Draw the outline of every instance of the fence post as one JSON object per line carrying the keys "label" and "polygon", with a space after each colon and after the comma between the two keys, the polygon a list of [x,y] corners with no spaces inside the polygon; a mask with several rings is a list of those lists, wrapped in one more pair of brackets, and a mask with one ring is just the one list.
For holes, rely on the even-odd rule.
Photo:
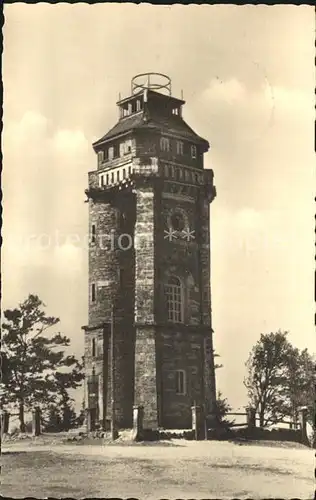
{"label": "fence post", "polygon": [[8,433],[9,429],[9,425],[10,415],[8,411],[6,410],[4,410],[1,415],[1,436]]}
{"label": "fence post", "polygon": [[306,444],[308,443],[309,445],[309,440],[307,434],[307,407],[301,407],[299,410],[299,419],[301,434],[301,439],[302,443]]}
{"label": "fence post", "polygon": [[205,434],[206,428],[203,409],[199,406],[195,405],[191,407],[192,415],[192,429],[194,432],[195,440],[200,440],[205,439]]}
{"label": "fence post", "polygon": [[86,410],[87,416],[87,432],[92,432],[96,430],[96,412],[95,408],[91,408]]}
{"label": "fence post", "polygon": [[139,405],[134,405],[133,408],[133,440],[138,441],[142,439],[143,439],[144,435],[143,430],[143,426],[144,410],[143,406]]}
{"label": "fence post", "polygon": [[246,409],[247,413],[247,425],[249,430],[253,430],[256,426],[256,412],[255,408],[249,407]]}
{"label": "fence post", "polygon": [[41,433],[41,411],[39,407],[35,407],[32,412],[32,432],[33,436],[39,436]]}

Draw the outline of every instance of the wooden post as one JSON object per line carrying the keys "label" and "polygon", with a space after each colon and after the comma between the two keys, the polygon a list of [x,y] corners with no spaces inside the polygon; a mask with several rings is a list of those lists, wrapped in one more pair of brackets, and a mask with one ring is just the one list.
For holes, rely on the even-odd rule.
{"label": "wooden post", "polygon": [[7,410],[3,410],[3,412],[1,416],[1,436],[7,434],[9,430],[9,423],[10,415],[8,411]]}
{"label": "wooden post", "polygon": [[143,424],[144,410],[143,406],[139,405],[134,405],[133,408],[133,440],[138,441],[143,439]]}
{"label": "wooden post", "polygon": [[41,422],[40,424],[41,411],[39,407],[35,407],[33,411],[32,412],[32,432],[33,436],[39,436],[41,433]]}
{"label": "wooden post", "polygon": [[309,444],[309,442],[307,434],[307,407],[301,407],[299,410],[299,419],[301,435],[301,442],[304,444]]}
{"label": "wooden post", "polygon": [[203,409],[199,406],[195,405],[191,407],[192,415],[192,429],[194,432],[195,440],[200,440],[205,439],[205,424],[204,420]]}
{"label": "wooden post", "polygon": [[247,425],[249,430],[253,430],[256,426],[256,411],[254,408],[250,407],[248,407],[247,410]]}
{"label": "wooden post", "polygon": [[90,408],[86,410],[87,412],[87,431],[90,432],[94,432],[96,429],[96,409],[94,408]]}
{"label": "wooden post", "polygon": [[117,439],[118,435],[116,428],[115,402],[115,356],[114,333],[114,307],[112,304],[111,317],[111,436],[112,440]]}

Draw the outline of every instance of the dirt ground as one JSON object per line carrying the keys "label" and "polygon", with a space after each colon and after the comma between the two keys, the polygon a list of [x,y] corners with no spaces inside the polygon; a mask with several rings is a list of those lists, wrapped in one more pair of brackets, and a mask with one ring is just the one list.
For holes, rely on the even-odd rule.
{"label": "dirt ground", "polygon": [[117,497],[150,499],[175,498],[224,498],[255,499],[271,497],[286,498],[297,497],[307,499],[314,499],[314,451],[299,445],[288,446],[270,443],[266,446],[255,444],[250,445],[246,444],[240,445],[228,442],[206,441],[201,442],[178,440],[163,442],[132,445],[125,444],[111,445],[98,443],[94,445],[52,442],[48,443],[43,440],[25,441],[3,442],[2,449],[1,495],[18,498],[27,497]]}

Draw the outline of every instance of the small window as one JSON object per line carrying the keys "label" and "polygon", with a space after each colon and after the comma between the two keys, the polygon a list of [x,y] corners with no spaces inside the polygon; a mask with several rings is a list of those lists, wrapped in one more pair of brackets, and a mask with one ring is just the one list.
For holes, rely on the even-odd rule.
{"label": "small window", "polygon": [[175,115],[179,115],[179,108],[174,108],[172,111],[173,114]]}
{"label": "small window", "polygon": [[96,242],[96,225],[94,224],[92,224],[91,229],[91,242],[94,243]]}
{"label": "small window", "polygon": [[114,158],[114,148],[112,145],[108,150],[108,159],[111,160]]}
{"label": "small window", "polygon": [[178,211],[175,211],[171,216],[171,221],[172,227],[174,231],[183,231],[185,228],[185,220],[182,213]]}
{"label": "small window", "polygon": [[92,357],[96,357],[96,339],[94,338],[92,338]]}
{"label": "small window", "polygon": [[109,174],[106,174],[106,185],[110,184],[109,183]]}
{"label": "small window", "polygon": [[126,170],[127,169],[123,168],[123,179],[127,178],[126,177]]}
{"label": "small window", "polygon": [[138,100],[136,102],[136,110],[137,112],[141,110],[141,102],[142,101]]}
{"label": "small window", "polygon": [[100,182],[102,188],[104,185],[104,177],[102,174],[100,177]]}
{"label": "small window", "polygon": [[131,175],[132,169],[132,168],[130,165],[128,168],[128,174]]}
{"label": "small window", "polygon": [[117,182],[121,181],[120,180],[120,172],[118,169],[117,173],[116,178],[117,176]]}
{"label": "small window", "polygon": [[99,151],[98,154],[98,162],[101,163],[104,161],[104,153],[103,151]]}
{"label": "small window", "polygon": [[160,149],[163,151],[167,151],[167,153],[170,149],[170,143],[169,139],[165,137],[161,137],[160,142]]}
{"label": "small window", "polygon": [[186,395],[186,372],[183,370],[177,370],[176,373],[176,394],[179,395]]}
{"label": "small window", "polygon": [[125,152],[125,143],[120,143],[119,148],[120,155],[121,157],[124,156]]}
{"label": "small window", "polygon": [[91,284],[91,302],[95,302],[96,300],[96,286],[93,282],[93,284]]}
{"label": "small window", "polygon": [[183,142],[181,141],[177,141],[177,154],[179,155],[183,155]]}
{"label": "small window", "polygon": [[111,175],[111,183],[114,183],[114,172],[112,172]]}
{"label": "small window", "polygon": [[191,148],[191,157],[195,159],[197,156],[197,149],[195,145],[192,145]]}

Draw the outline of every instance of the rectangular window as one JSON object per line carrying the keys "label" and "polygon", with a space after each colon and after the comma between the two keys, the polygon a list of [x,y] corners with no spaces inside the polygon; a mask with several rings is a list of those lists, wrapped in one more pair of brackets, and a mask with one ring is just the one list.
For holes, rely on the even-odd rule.
{"label": "rectangular window", "polygon": [[109,183],[109,174],[106,174],[106,185],[110,184]]}
{"label": "rectangular window", "polygon": [[176,373],[176,394],[181,395],[186,395],[186,372],[183,370],[177,370]]}
{"label": "rectangular window", "polygon": [[192,145],[191,148],[191,157],[195,159],[197,156],[197,149],[195,145]]}
{"label": "rectangular window", "polygon": [[96,339],[94,338],[92,338],[92,357],[96,357]]}
{"label": "rectangular window", "polygon": [[116,178],[117,176],[117,182],[121,181],[120,180],[120,172],[118,169],[117,173]]}
{"label": "rectangular window", "polygon": [[114,183],[114,172],[112,172],[111,175],[111,183]]}
{"label": "rectangular window", "polygon": [[142,101],[138,100],[136,102],[136,110],[137,112],[141,110],[141,102]]}
{"label": "rectangular window", "polygon": [[91,242],[94,243],[96,242],[96,225],[94,224],[92,224],[91,229]]}
{"label": "rectangular window", "polygon": [[170,143],[169,139],[165,137],[161,137],[160,142],[160,149],[163,151],[167,151],[167,153],[170,149]]}
{"label": "rectangular window", "polygon": [[102,188],[104,185],[104,177],[102,174],[100,177],[100,182]]}
{"label": "rectangular window", "polygon": [[98,154],[98,163],[102,163],[104,159],[104,153],[103,151],[99,151]]}
{"label": "rectangular window", "polygon": [[132,169],[132,168],[130,165],[128,168],[128,174],[131,175]]}
{"label": "rectangular window", "polygon": [[112,145],[110,148],[109,146],[108,153],[108,159],[111,160],[114,158],[114,148]]}
{"label": "rectangular window", "polygon": [[91,284],[91,302],[95,302],[96,300],[96,286],[93,282],[93,284]]}
{"label": "rectangular window", "polygon": [[176,146],[177,144],[177,154],[179,155],[183,155],[183,142],[181,141],[177,141]]}
{"label": "rectangular window", "polygon": [[125,143],[120,143],[119,145],[120,157],[124,156],[125,152]]}

